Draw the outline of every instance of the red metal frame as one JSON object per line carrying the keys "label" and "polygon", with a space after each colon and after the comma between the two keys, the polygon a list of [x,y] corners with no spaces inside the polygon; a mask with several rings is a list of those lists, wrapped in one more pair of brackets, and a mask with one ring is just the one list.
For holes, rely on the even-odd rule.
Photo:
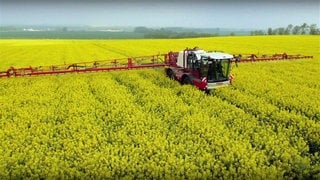
{"label": "red metal frame", "polygon": [[[304,56],[299,54],[295,55],[289,55],[285,53],[282,54],[278,54],[268,55],[265,54],[261,56],[258,56],[254,54],[246,55],[244,55],[244,58],[240,53],[241,57],[237,56],[235,56],[234,60],[233,58],[233,62],[237,63],[238,62],[253,62],[266,61],[283,60],[289,60],[300,59],[304,59],[313,58],[313,56]],[[236,58],[238,57],[238,59]]]}
{"label": "red metal frame", "polygon": [[[130,69],[150,68],[168,66],[177,67],[176,61],[177,63],[178,52],[170,52],[167,54],[161,54],[148,56],[144,56],[128,58],[108,60],[101,60],[95,61],[66,64],[46,66],[18,68],[11,67],[5,71],[0,71],[0,77],[12,77],[29,76],[33,76],[53,74],[58,74],[86,72],[101,71],[123,70]],[[232,61],[234,63],[265,61],[281,60],[300,59],[313,58],[313,56],[292,55],[288,55],[285,53],[281,54],[263,55],[260,57],[254,54],[249,55],[239,58],[235,57]],[[146,60],[150,62],[140,62]],[[120,63],[124,61],[126,63]]]}
{"label": "red metal frame", "polygon": [[163,54],[159,54],[157,55],[147,56],[143,56],[128,58],[109,60],[103,60],[87,62],[76,63],[46,66],[19,68],[10,67],[7,71],[0,72],[0,77],[13,77],[28,76],[32,76],[52,74],[61,74],[79,72],[107,71],[117,70],[134,69],[147,68],[160,67],[169,65],[168,61],[162,59],[167,57]]}

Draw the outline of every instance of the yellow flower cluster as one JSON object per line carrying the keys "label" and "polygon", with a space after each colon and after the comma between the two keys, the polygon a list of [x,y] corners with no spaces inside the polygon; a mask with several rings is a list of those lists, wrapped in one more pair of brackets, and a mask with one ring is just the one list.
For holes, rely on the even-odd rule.
{"label": "yellow flower cluster", "polygon": [[102,177],[153,178],[252,178],[261,177],[270,178],[293,177],[306,177],[311,173],[316,173],[317,166],[312,163],[318,161],[318,154],[310,149],[310,142],[319,149],[319,123],[301,115],[290,113],[277,107],[267,100],[241,90],[240,85],[216,90],[209,96],[190,86],[180,86],[180,84],[165,77],[162,69],[143,70],[56,76],[48,76],[25,78],[5,79],[0,83],[4,87],[1,91],[1,155],[0,177],[18,177],[57,177],[68,178],[77,177],[98,178]]}

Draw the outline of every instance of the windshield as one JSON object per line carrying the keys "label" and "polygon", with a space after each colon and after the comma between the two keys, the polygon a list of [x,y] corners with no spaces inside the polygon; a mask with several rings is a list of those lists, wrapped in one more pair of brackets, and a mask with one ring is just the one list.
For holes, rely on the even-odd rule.
{"label": "windshield", "polygon": [[207,76],[208,83],[209,82],[215,82],[224,81],[228,80],[229,71],[229,67],[230,61],[229,59],[218,60],[214,59],[202,58],[200,69],[202,77]]}

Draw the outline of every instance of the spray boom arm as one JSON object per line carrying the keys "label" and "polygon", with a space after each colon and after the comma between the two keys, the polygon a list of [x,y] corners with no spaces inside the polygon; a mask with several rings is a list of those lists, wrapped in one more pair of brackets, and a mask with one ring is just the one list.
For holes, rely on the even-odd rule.
{"label": "spray boom arm", "polygon": [[[100,71],[125,70],[132,69],[149,68],[169,66],[177,66],[177,58],[178,52],[170,52],[167,54],[160,54],[148,56],[133,57],[120,59],[106,60],[100,60],[88,62],[84,62],[68,64],[45,66],[17,68],[13,67],[8,68],[6,71],[0,71],[0,77],[9,77],[32,76],[56,74],[75,73],[87,72]],[[232,62],[235,63],[249,62],[266,61],[283,60],[300,59],[309,58],[313,58],[313,56],[292,55],[288,55],[285,53],[281,54],[263,55],[259,57],[255,54],[245,55],[234,55]]]}

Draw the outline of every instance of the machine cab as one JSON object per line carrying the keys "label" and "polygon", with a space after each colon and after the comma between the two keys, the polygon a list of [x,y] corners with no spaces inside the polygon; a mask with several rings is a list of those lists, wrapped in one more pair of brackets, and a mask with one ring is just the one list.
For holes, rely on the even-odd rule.
{"label": "machine cab", "polygon": [[222,53],[207,53],[203,55],[202,54],[199,64],[198,72],[199,71],[201,77],[206,77],[208,83],[219,82],[228,81],[229,79],[229,75],[232,57],[234,56]]}
{"label": "machine cab", "polygon": [[225,53],[217,52],[209,52],[209,53],[202,50],[192,50],[194,51],[189,51],[185,55],[185,61],[181,60],[179,65],[192,71],[199,78],[206,78],[208,83],[217,82],[228,81],[229,79],[229,75],[231,64],[231,62],[233,58],[233,56]]}
{"label": "machine cab", "polygon": [[187,49],[183,51],[180,51],[177,57],[176,66],[177,68],[173,69],[175,78],[176,79],[184,83],[186,77],[188,77],[186,82],[192,83],[200,89],[204,90],[208,90],[213,89],[218,87],[227,86],[231,83],[229,76],[233,55],[228,54],[220,52],[207,52],[203,50],[196,48],[191,49]]}

